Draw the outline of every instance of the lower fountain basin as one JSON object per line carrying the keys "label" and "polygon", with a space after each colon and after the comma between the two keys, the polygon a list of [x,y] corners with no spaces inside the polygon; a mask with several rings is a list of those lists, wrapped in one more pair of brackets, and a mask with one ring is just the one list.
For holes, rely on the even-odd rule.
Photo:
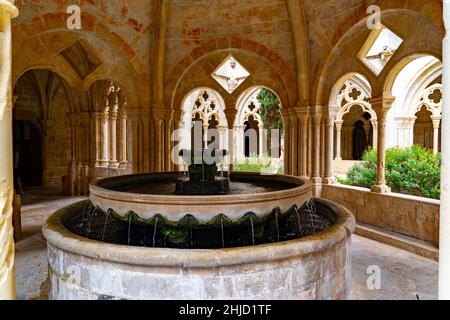
{"label": "lower fountain basin", "polygon": [[315,203],[318,213],[331,216],[336,223],[326,231],[301,239],[270,244],[224,249],[198,250],[134,247],[104,243],[87,239],[70,232],[63,223],[66,218],[78,213],[84,203],[79,203],[60,210],[49,219],[43,229],[44,236],[47,240],[50,284],[50,299],[188,299],[240,299],[256,300],[273,299],[345,299],[349,294],[351,275],[351,236],[355,227],[355,219],[347,209],[331,202],[315,198]]}
{"label": "lower fountain basin", "polygon": [[230,221],[237,221],[250,212],[258,218],[262,219],[271,213],[275,209],[279,209],[283,213],[295,207],[300,207],[312,197],[312,186],[310,182],[297,177],[282,175],[265,175],[246,173],[231,173],[230,178],[230,194],[213,196],[181,196],[175,194],[176,182],[180,173],[154,173],[150,174],[132,175],[109,178],[99,181],[95,184],[90,186],[90,199],[93,205],[105,212],[112,211],[116,214],[125,218],[128,214],[132,213],[144,220],[152,220],[155,216],[159,215],[176,224],[188,215],[193,217],[201,224],[208,224],[220,215],[225,215]]}

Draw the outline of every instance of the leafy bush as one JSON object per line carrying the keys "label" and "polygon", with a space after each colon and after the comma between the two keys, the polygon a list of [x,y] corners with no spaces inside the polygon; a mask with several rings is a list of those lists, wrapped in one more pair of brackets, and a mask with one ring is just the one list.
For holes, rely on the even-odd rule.
{"label": "leafy bush", "polygon": [[239,161],[234,163],[234,171],[241,172],[254,172],[258,173],[265,172],[277,173],[279,174],[283,173],[283,162],[278,159],[274,159],[266,155],[260,157],[256,156],[243,159],[245,160]]}
{"label": "leafy bush", "polygon": [[[394,148],[386,150],[386,182],[393,192],[413,195],[436,199],[440,199],[440,175],[441,155],[435,155],[430,151],[418,146],[414,146],[406,149]],[[363,164],[358,164],[351,168],[347,175],[347,179],[341,179],[340,182],[344,184],[369,188],[376,184],[376,172],[377,154],[376,150],[369,150],[363,155]]]}

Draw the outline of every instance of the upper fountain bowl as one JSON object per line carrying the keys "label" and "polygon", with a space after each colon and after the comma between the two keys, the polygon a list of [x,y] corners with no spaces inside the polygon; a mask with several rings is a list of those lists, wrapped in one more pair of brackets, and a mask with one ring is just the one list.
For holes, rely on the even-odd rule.
{"label": "upper fountain bowl", "polygon": [[130,214],[135,214],[140,220],[151,221],[158,217],[163,218],[169,223],[177,224],[189,217],[194,219],[197,223],[203,225],[214,224],[218,216],[226,217],[228,221],[237,223],[249,215],[262,219],[268,216],[275,210],[285,213],[294,208],[299,208],[312,198],[312,186],[310,182],[297,177],[282,175],[264,175],[249,173],[230,173],[230,193],[226,195],[198,196],[181,196],[175,194],[177,180],[180,173],[173,172],[169,173],[159,173],[131,175],[103,179],[90,186],[90,199],[93,205],[105,212],[111,212],[125,219]]}

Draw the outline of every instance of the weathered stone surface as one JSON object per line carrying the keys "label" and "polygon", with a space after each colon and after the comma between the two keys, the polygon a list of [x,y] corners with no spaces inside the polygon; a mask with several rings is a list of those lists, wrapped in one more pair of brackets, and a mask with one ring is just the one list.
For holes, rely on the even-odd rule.
{"label": "weathered stone surface", "polygon": [[50,299],[102,299],[106,297],[113,299],[344,299],[349,295],[351,257],[350,253],[351,235],[355,226],[354,218],[345,208],[320,200],[321,205],[336,214],[338,218],[336,225],[325,232],[302,239],[281,243],[258,246],[218,250],[176,250],[120,246],[96,242],[85,239],[68,232],[62,224],[61,216],[68,213],[63,209],[49,219],[43,230],[48,243]]}
{"label": "weathered stone surface", "polygon": [[373,193],[366,189],[360,188],[337,185],[327,185],[322,188],[322,197],[338,203],[346,207],[354,213],[358,222],[419,239],[428,242],[437,247],[439,242],[439,224],[438,220],[439,212],[439,201],[411,196],[396,194],[381,194]]}

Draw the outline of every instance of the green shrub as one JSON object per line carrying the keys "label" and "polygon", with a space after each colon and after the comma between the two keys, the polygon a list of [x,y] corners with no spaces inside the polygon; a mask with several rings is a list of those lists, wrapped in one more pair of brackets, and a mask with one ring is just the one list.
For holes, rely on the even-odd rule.
{"label": "green shrub", "polygon": [[282,174],[283,172],[283,163],[277,159],[273,159],[266,155],[259,157],[255,155],[254,157],[246,158],[241,161],[234,163],[234,171],[239,172],[257,172],[255,173],[268,172]]}
{"label": "green shrub", "polygon": [[[418,146],[414,146],[406,149],[394,148],[386,150],[386,182],[393,192],[413,195],[436,199],[440,199],[440,173],[441,155],[435,155],[430,151]],[[376,184],[376,172],[377,154],[376,150],[369,150],[363,155],[363,164],[358,164],[351,168],[348,173],[346,179],[339,179],[342,184],[357,186],[369,188]]]}

